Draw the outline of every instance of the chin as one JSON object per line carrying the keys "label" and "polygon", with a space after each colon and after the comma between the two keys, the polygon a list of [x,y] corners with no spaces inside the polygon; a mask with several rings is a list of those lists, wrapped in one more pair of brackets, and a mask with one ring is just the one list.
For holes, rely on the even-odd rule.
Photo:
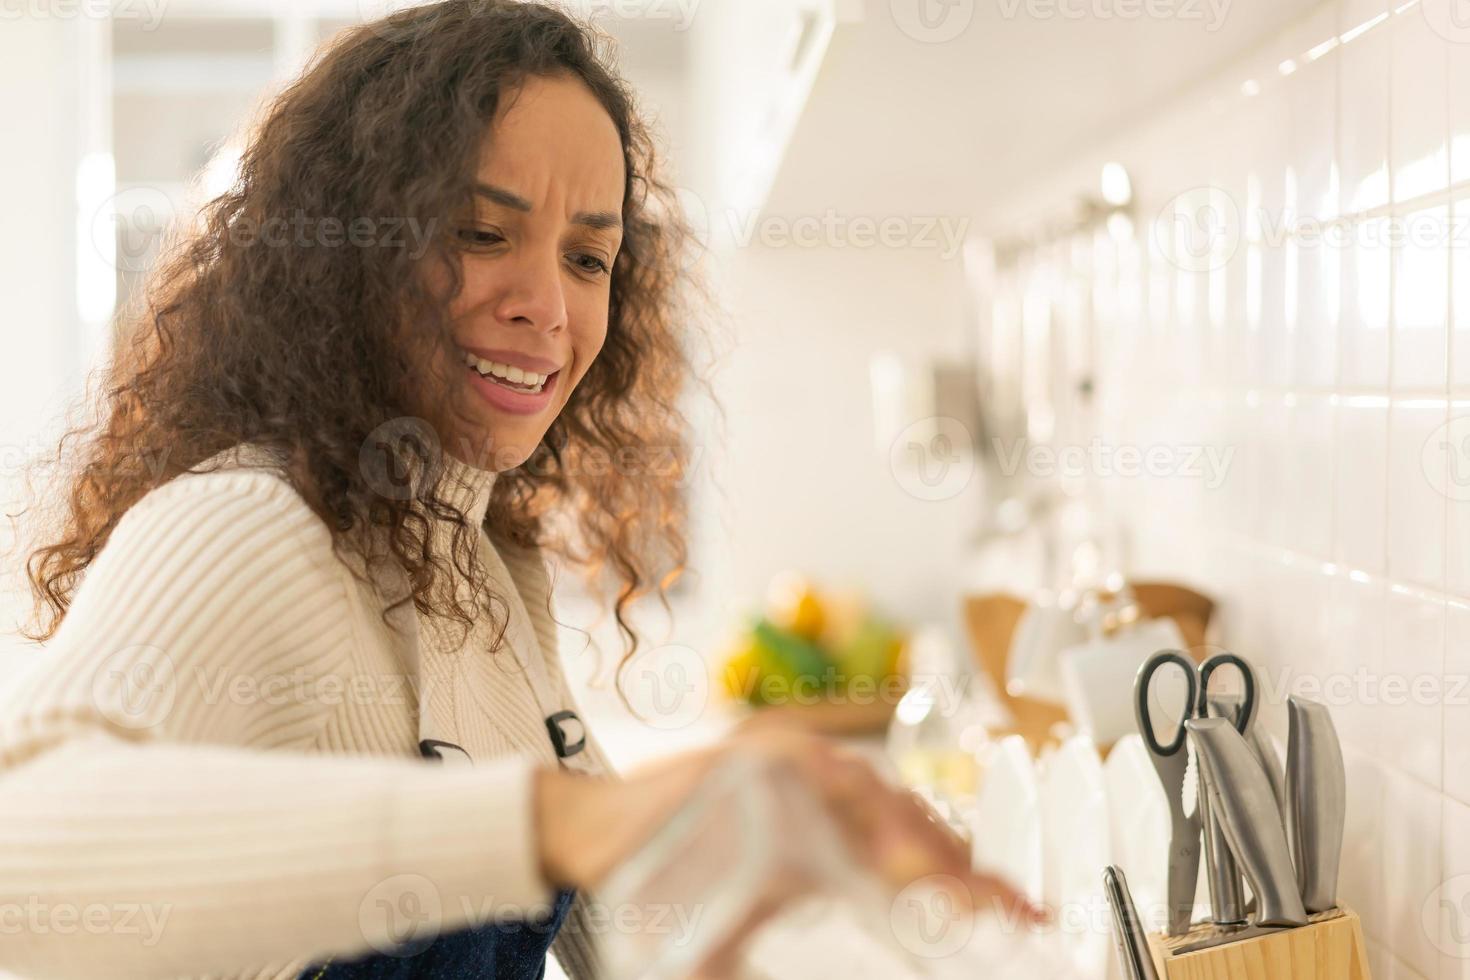
{"label": "chin", "polygon": [[523,464],[529,459],[544,436],[544,430],[522,431],[520,427],[501,424],[492,429],[483,429],[474,438],[471,444],[479,450],[476,466],[499,471],[513,469]]}

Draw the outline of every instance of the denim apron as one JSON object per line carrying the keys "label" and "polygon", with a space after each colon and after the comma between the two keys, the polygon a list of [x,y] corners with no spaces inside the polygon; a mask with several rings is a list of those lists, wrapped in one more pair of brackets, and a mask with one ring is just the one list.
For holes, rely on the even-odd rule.
{"label": "denim apron", "polygon": [[[542,980],[551,943],[566,918],[576,894],[572,888],[556,891],[550,914],[526,919],[495,922],[438,935],[421,948],[416,942],[389,953],[378,952],[350,960],[312,964],[302,971],[297,980],[526,980]],[[435,716],[425,688],[421,683],[419,712],[420,756],[443,765],[474,765],[464,748],[434,736],[447,726]],[[585,730],[574,710],[558,710],[543,719],[557,757],[574,769],[589,765],[581,754],[586,744]],[[538,655],[524,665],[538,705],[549,709],[559,700]],[[418,624],[410,606],[402,621],[416,637]]]}
{"label": "denim apron", "polygon": [[[577,893],[572,889],[557,890],[549,915],[490,923],[436,936],[420,949],[416,941],[392,953],[377,952],[346,961],[330,960],[324,964],[312,964],[302,971],[297,980],[445,980],[542,980],[551,943],[564,921]],[[470,762],[461,747],[435,739],[422,740],[419,752],[428,759]],[[577,753],[585,743],[572,746],[570,753],[556,720],[564,716],[576,717],[570,712],[562,712],[547,720],[559,757]]]}
{"label": "denim apron", "polygon": [[575,895],[573,890],[565,889],[557,892],[551,915],[537,919],[491,923],[438,936],[424,948],[405,956],[382,953],[371,954],[351,961],[331,961],[325,965],[312,965],[301,973],[298,980],[491,980],[542,980],[552,940],[565,918]]}

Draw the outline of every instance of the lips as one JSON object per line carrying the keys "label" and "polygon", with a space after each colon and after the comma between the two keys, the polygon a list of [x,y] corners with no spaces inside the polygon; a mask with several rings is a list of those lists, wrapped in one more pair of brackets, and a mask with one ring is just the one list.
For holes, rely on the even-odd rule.
{"label": "lips", "polygon": [[564,366],[563,360],[534,355],[516,350],[479,347],[459,344],[461,351],[485,361],[498,363],[518,368],[523,371],[543,375],[552,375]]}
{"label": "lips", "polygon": [[534,415],[544,410],[549,406],[559,381],[560,370],[551,373],[542,385],[539,391],[517,390],[492,378],[483,376],[475,368],[466,367],[470,383],[480,397],[492,408],[514,415]]}

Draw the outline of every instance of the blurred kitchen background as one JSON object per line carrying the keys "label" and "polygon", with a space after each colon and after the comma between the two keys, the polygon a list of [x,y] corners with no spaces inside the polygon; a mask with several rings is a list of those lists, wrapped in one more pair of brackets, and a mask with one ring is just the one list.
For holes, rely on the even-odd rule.
{"label": "blurred kitchen background", "polygon": [[[851,727],[883,732],[888,760],[978,838],[1002,839],[981,798],[1003,734],[1020,733],[1042,790],[1081,736],[1106,751],[1117,738],[1071,680],[1050,688],[1015,663],[1019,611],[1058,608],[1092,618],[1092,639],[1137,619],[1143,582],[1175,587],[1196,612],[1190,649],[1230,648],[1252,661],[1266,690],[1259,724],[1284,741],[1286,693],[1302,691],[1329,703],[1346,751],[1350,807],[1341,899],[1361,914],[1376,978],[1470,977],[1470,558],[1470,9],[1464,0],[1152,0],[582,0],[571,4],[617,38],[622,66],[664,134],[669,171],[708,249],[697,261],[716,298],[712,372],[724,416],[694,402],[693,560],[668,617],[655,607],[638,614],[655,641],[624,673],[631,716],[607,680],[621,643],[569,570],[560,570],[563,653],[608,751],[625,764],[713,737],[751,696],[726,665],[777,674],[813,650],[858,657],[872,674],[909,677],[897,718],[855,718]],[[0,255],[7,314],[0,370],[0,439],[8,500],[21,464],[58,431],[60,413],[110,346],[112,315],[146,274],[166,222],[230,185],[241,129],[254,108],[345,26],[386,8],[369,0],[112,0],[26,0],[0,9],[0,184],[8,193]],[[1084,827],[1113,856],[1128,843],[1098,755],[1075,776],[1101,822]],[[1037,897],[1072,897],[1054,843],[1021,833],[1010,854],[1039,846]],[[925,691],[935,678],[963,678],[966,726]],[[1075,976],[1103,976],[1111,949],[1079,940]],[[1128,704],[1129,677],[1093,690],[1093,697]],[[39,654],[7,634],[3,664]],[[690,698],[666,710],[670,676]],[[1101,866],[1079,858],[1089,888]],[[1058,659],[1031,636],[1033,658]]]}

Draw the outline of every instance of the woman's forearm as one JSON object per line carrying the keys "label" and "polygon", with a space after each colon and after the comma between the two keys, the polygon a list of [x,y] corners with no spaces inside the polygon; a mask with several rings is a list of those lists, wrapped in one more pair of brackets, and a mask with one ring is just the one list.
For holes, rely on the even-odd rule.
{"label": "woman's forearm", "polygon": [[549,902],[553,894],[540,873],[533,844],[532,762],[515,758],[470,769],[445,768],[405,759],[351,758],[129,741],[98,732],[51,747],[0,775],[0,969],[35,977],[146,977],[237,973],[271,964],[382,950],[398,940],[509,917]]}

